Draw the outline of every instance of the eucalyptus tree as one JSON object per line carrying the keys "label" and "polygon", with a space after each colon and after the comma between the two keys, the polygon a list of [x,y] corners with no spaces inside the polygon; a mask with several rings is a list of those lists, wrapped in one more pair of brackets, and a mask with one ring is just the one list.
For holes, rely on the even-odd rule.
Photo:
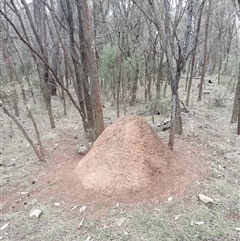
{"label": "eucalyptus tree", "polygon": [[182,124],[180,110],[180,105],[178,91],[180,78],[187,59],[190,53],[189,46],[191,39],[193,18],[194,0],[183,1],[181,0],[175,2],[176,6],[174,7],[171,1],[166,0],[162,1],[155,1],[149,0],[144,3],[136,0],[132,0],[141,10],[148,19],[156,26],[161,42],[161,48],[163,49],[167,64],[169,82],[171,85],[172,98],[171,105],[171,125],[168,145],[170,149],[173,149],[174,143],[174,137],[175,133],[182,134]]}
{"label": "eucalyptus tree", "polygon": [[[95,49],[95,45],[92,26],[88,9],[88,5],[86,1],[72,1],[72,2],[61,0],[59,4],[55,5],[46,1],[36,0],[29,6],[25,0],[21,0],[22,7],[21,11],[16,7],[15,2],[12,0],[7,4],[12,12],[12,16],[8,17],[1,9],[0,14],[9,22],[11,26],[16,33],[18,37],[28,48],[36,65],[45,99],[50,117],[51,109],[51,96],[50,73],[55,82],[52,86],[58,84],[65,91],[72,102],[79,112],[82,118],[85,130],[90,129],[93,133],[93,139],[100,135],[104,128],[98,75],[97,70],[97,65]],[[65,74],[69,68],[70,75],[73,73],[70,58],[75,68],[75,73],[79,73],[78,80],[75,76],[76,84],[75,88],[78,98],[78,104],[74,99],[64,82],[59,79],[56,66],[60,60],[54,61],[54,57],[59,57],[60,50],[57,42],[57,38],[61,44],[61,49],[63,53],[63,58],[62,62],[67,63]],[[13,14],[19,21],[18,26],[12,19]],[[49,44],[54,44],[53,52],[49,52]],[[50,118],[52,127],[54,127],[54,119]],[[60,38],[64,35],[60,32],[64,32],[66,38]],[[49,55],[52,55],[52,61],[49,60]],[[90,113],[92,116],[93,122],[90,121]],[[81,57],[83,52],[85,60]],[[64,18],[61,17],[63,11]],[[46,22],[48,19],[48,26]],[[57,28],[61,26],[60,30]]]}

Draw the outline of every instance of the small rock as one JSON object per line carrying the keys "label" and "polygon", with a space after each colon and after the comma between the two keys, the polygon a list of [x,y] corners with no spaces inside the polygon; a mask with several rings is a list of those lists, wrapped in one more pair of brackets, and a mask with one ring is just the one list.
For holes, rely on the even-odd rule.
{"label": "small rock", "polygon": [[214,202],[213,199],[202,194],[199,194],[198,196],[200,200],[206,204],[209,203],[213,203]]}
{"label": "small rock", "polygon": [[35,216],[36,218],[40,218],[39,217],[42,213],[43,211],[39,209],[33,209],[35,210],[31,210],[30,213],[30,217],[31,217]]}
{"label": "small rock", "polygon": [[90,241],[91,240],[91,236],[88,236],[86,240],[84,241]]}
{"label": "small rock", "polygon": [[180,215],[176,215],[175,217],[175,221],[177,221],[179,219]]}
{"label": "small rock", "polygon": [[54,203],[55,206],[60,206],[60,203]]}
{"label": "small rock", "polygon": [[173,197],[169,197],[168,200],[170,203],[173,199]]}
{"label": "small rock", "polygon": [[79,154],[83,154],[84,155],[87,151],[89,148],[87,146],[83,145],[79,148],[78,153]]}
{"label": "small rock", "polygon": [[238,227],[234,229],[237,231],[240,232],[240,227]]}
{"label": "small rock", "polygon": [[20,192],[21,195],[25,195],[29,193],[27,192]]}
{"label": "small rock", "polygon": [[107,102],[103,104],[104,109],[105,108],[107,108],[111,107],[112,103],[111,105],[111,102]]}

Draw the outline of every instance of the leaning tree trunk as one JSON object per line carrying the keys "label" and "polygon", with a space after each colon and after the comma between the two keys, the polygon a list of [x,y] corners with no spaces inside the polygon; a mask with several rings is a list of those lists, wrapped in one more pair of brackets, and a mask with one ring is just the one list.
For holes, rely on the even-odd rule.
{"label": "leaning tree trunk", "polygon": [[34,141],[33,141],[25,130],[24,128],[14,115],[10,112],[8,110],[3,104],[0,100],[0,106],[7,115],[11,118],[21,131],[24,136],[28,141],[34,150],[36,155],[37,155],[40,161],[45,161],[44,157],[42,156],[37,147],[34,143]]}

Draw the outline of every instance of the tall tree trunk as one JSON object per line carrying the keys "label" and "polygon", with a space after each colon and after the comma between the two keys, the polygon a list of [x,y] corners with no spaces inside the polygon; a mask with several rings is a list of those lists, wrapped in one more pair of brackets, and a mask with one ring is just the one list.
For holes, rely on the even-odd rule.
{"label": "tall tree trunk", "polygon": [[[38,72],[42,90],[43,92],[43,96],[48,114],[49,119],[51,128],[55,128],[55,124],[52,112],[51,105],[51,100],[49,80],[48,63],[47,37],[46,30],[45,13],[45,0],[42,2],[34,1],[33,4],[35,23],[35,25],[30,11],[28,5],[25,0],[21,0],[21,4],[22,3],[26,12],[27,17],[35,38],[35,48],[38,53],[42,58],[44,63],[37,61],[36,56],[33,57],[38,69]],[[25,29],[24,24],[20,15],[18,13],[18,17],[21,22],[22,28]],[[17,9],[13,2],[11,2],[14,7],[17,12]],[[27,33],[24,29],[25,35],[26,37]]]}
{"label": "tall tree trunk", "polygon": [[203,0],[201,3],[199,11],[199,16],[197,24],[196,35],[194,43],[194,49],[193,49],[191,65],[190,70],[190,76],[188,82],[187,94],[186,101],[186,106],[189,106],[189,103],[191,91],[193,76],[194,76],[195,60],[197,51],[197,47],[199,35],[201,22],[203,9],[204,8],[205,0]]}
{"label": "tall tree trunk", "polygon": [[210,19],[212,4],[212,0],[208,0],[209,3],[208,8],[207,16],[205,26],[205,30],[204,47],[204,51],[202,67],[201,76],[200,84],[199,86],[198,101],[201,101],[202,94],[204,81],[205,76],[206,72],[207,56],[208,38],[209,30],[208,32]]}
{"label": "tall tree trunk", "polygon": [[90,128],[93,126],[89,126],[89,123],[86,115],[86,111],[84,95],[83,90],[83,82],[81,78],[81,74],[80,65],[78,57],[75,46],[75,45],[74,24],[72,6],[70,1],[66,0],[65,2],[61,1],[62,7],[64,10],[64,5],[66,2],[66,7],[67,21],[69,38],[70,44],[70,48],[71,56],[73,64],[76,82],[74,86],[75,86],[75,90],[77,94],[79,104],[82,114],[82,119],[83,125],[85,132]]}
{"label": "tall tree trunk", "polygon": [[81,10],[80,5],[77,6],[78,12],[79,34],[80,46],[80,51],[82,67],[81,69],[82,73],[83,91],[85,99],[85,103],[88,120],[88,128],[91,129],[95,129],[95,125],[94,112],[91,99],[90,92],[89,77],[90,79],[88,62],[87,55],[87,51],[86,40],[84,37],[83,25],[83,21],[81,15]]}
{"label": "tall tree trunk", "polygon": [[81,10],[81,14],[83,26],[83,31],[86,42],[87,53],[89,70],[90,82],[90,88],[92,104],[94,112],[95,128],[96,133],[96,137],[97,137],[103,132],[104,128],[103,113],[100,92],[99,78],[98,74],[97,63],[95,48],[95,45],[93,32],[92,25],[91,25],[89,12],[87,0],[77,0],[78,4],[80,4]]}

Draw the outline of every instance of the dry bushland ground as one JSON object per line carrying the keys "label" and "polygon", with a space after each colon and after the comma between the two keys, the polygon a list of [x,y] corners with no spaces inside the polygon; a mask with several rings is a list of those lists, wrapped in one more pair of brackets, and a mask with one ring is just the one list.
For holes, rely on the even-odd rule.
{"label": "dry bushland ground", "polygon": [[[138,99],[135,107],[127,107],[127,113],[130,117],[122,118],[116,122],[116,106],[104,108],[105,123],[109,126],[87,154],[79,154],[79,150],[89,144],[83,132],[79,116],[69,102],[67,116],[63,116],[61,103],[57,97],[53,97],[53,109],[57,127],[51,130],[40,97],[38,99],[38,105],[32,105],[45,149],[47,162],[43,163],[38,161],[31,148],[15,125],[1,112],[1,219],[1,239],[6,240],[189,240],[240,240],[239,187],[240,138],[236,133],[236,124],[229,124],[234,97],[233,86],[226,80],[221,84],[206,84],[201,102],[196,102],[197,88],[197,79],[194,84],[189,113],[183,112],[183,135],[177,136],[174,152],[170,152],[167,148],[168,131],[161,131],[158,126],[169,117],[169,99],[164,99],[159,106],[161,114],[155,116],[155,124],[149,112],[150,106],[145,104],[142,98]],[[29,119],[22,115],[19,119],[31,136],[35,138],[32,125]],[[213,205],[206,205],[197,199],[200,192],[214,199]],[[29,212],[34,209],[40,209],[44,212],[39,218],[29,217]],[[186,98],[183,80],[180,92],[181,100]],[[4,229],[4,224],[10,224]]]}

